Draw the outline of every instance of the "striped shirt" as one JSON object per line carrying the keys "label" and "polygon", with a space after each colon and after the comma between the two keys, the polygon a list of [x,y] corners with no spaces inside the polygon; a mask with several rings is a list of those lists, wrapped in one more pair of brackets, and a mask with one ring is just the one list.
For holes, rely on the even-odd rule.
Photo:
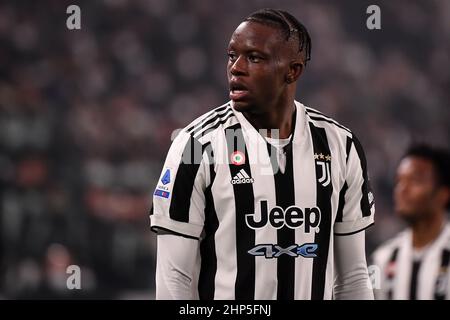
{"label": "striped shirt", "polygon": [[[267,142],[240,112],[235,111],[230,102],[198,118],[179,133],[170,149],[154,194],[151,212],[151,226],[154,231],[164,230],[200,241],[198,294],[201,299],[331,299],[334,279],[334,262],[333,237],[349,235],[365,229],[374,222],[374,201],[370,188],[365,157],[360,143],[351,131],[317,111],[295,102],[294,130],[290,142],[283,148],[276,148]],[[285,158],[281,171],[278,164],[281,154]]]}
{"label": "striped shirt", "polygon": [[412,231],[408,229],[402,232],[381,246],[373,253],[372,258],[374,264],[380,272],[379,283],[379,288],[375,288],[376,299],[411,300],[436,300],[450,299],[449,265],[450,261],[450,224],[447,224],[437,239],[428,246],[419,252],[415,252],[412,246]]}

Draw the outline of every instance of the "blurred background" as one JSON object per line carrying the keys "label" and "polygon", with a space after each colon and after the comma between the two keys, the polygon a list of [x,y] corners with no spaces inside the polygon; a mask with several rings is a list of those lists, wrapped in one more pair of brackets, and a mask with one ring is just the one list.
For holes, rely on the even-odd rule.
{"label": "blurred background", "polygon": [[[399,159],[410,142],[420,140],[448,148],[450,135],[450,0],[412,1],[406,0],[384,1],[294,1],[120,0],[54,1],[1,1],[0,9],[0,298],[67,298],[150,299],[154,298],[155,235],[150,232],[148,214],[152,192],[160,173],[173,130],[183,127],[199,115],[228,101],[226,77],[226,48],[233,30],[248,14],[262,7],[276,7],[289,11],[307,26],[312,38],[312,58],[299,83],[298,100],[331,116],[355,132],[365,148],[376,201],[376,225],[368,231],[367,253],[403,227],[393,214],[391,197],[394,173]],[[82,290],[66,290],[66,267],[71,264],[80,265]],[[372,3],[381,7],[381,30],[368,31],[366,9]],[[66,9],[71,3],[81,7],[81,30],[68,30]]]}

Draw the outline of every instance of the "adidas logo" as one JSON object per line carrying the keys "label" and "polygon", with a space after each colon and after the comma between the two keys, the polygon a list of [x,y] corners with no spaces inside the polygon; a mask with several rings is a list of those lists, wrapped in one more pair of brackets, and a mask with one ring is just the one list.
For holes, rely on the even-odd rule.
{"label": "adidas logo", "polygon": [[245,171],[246,170],[242,169],[232,178],[231,183],[232,184],[244,184],[253,183],[254,181],[254,179],[249,176]]}

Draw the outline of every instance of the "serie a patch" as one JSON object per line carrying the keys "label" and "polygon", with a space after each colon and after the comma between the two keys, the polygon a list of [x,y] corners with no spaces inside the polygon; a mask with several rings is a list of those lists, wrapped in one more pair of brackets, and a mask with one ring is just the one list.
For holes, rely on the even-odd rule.
{"label": "serie a patch", "polygon": [[170,194],[170,192],[159,189],[156,189],[154,193],[155,196],[157,196],[165,198],[169,198]]}

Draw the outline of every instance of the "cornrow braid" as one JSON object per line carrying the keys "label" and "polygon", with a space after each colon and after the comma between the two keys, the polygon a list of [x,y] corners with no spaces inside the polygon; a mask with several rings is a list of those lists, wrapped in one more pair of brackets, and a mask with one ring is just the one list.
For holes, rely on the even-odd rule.
{"label": "cornrow braid", "polygon": [[311,39],[307,30],[305,26],[301,23],[293,16],[287,12],[282,10],[272,9],[262,9],[253,13],[247,17],[244,21],[251,21],[260,23],[276,27],[280,29],[284,33],[286,37],[286,41],[290,41],[291,37],[297,36],[299,44],[299,52],[305,51],[305,63],[311,59]]}

